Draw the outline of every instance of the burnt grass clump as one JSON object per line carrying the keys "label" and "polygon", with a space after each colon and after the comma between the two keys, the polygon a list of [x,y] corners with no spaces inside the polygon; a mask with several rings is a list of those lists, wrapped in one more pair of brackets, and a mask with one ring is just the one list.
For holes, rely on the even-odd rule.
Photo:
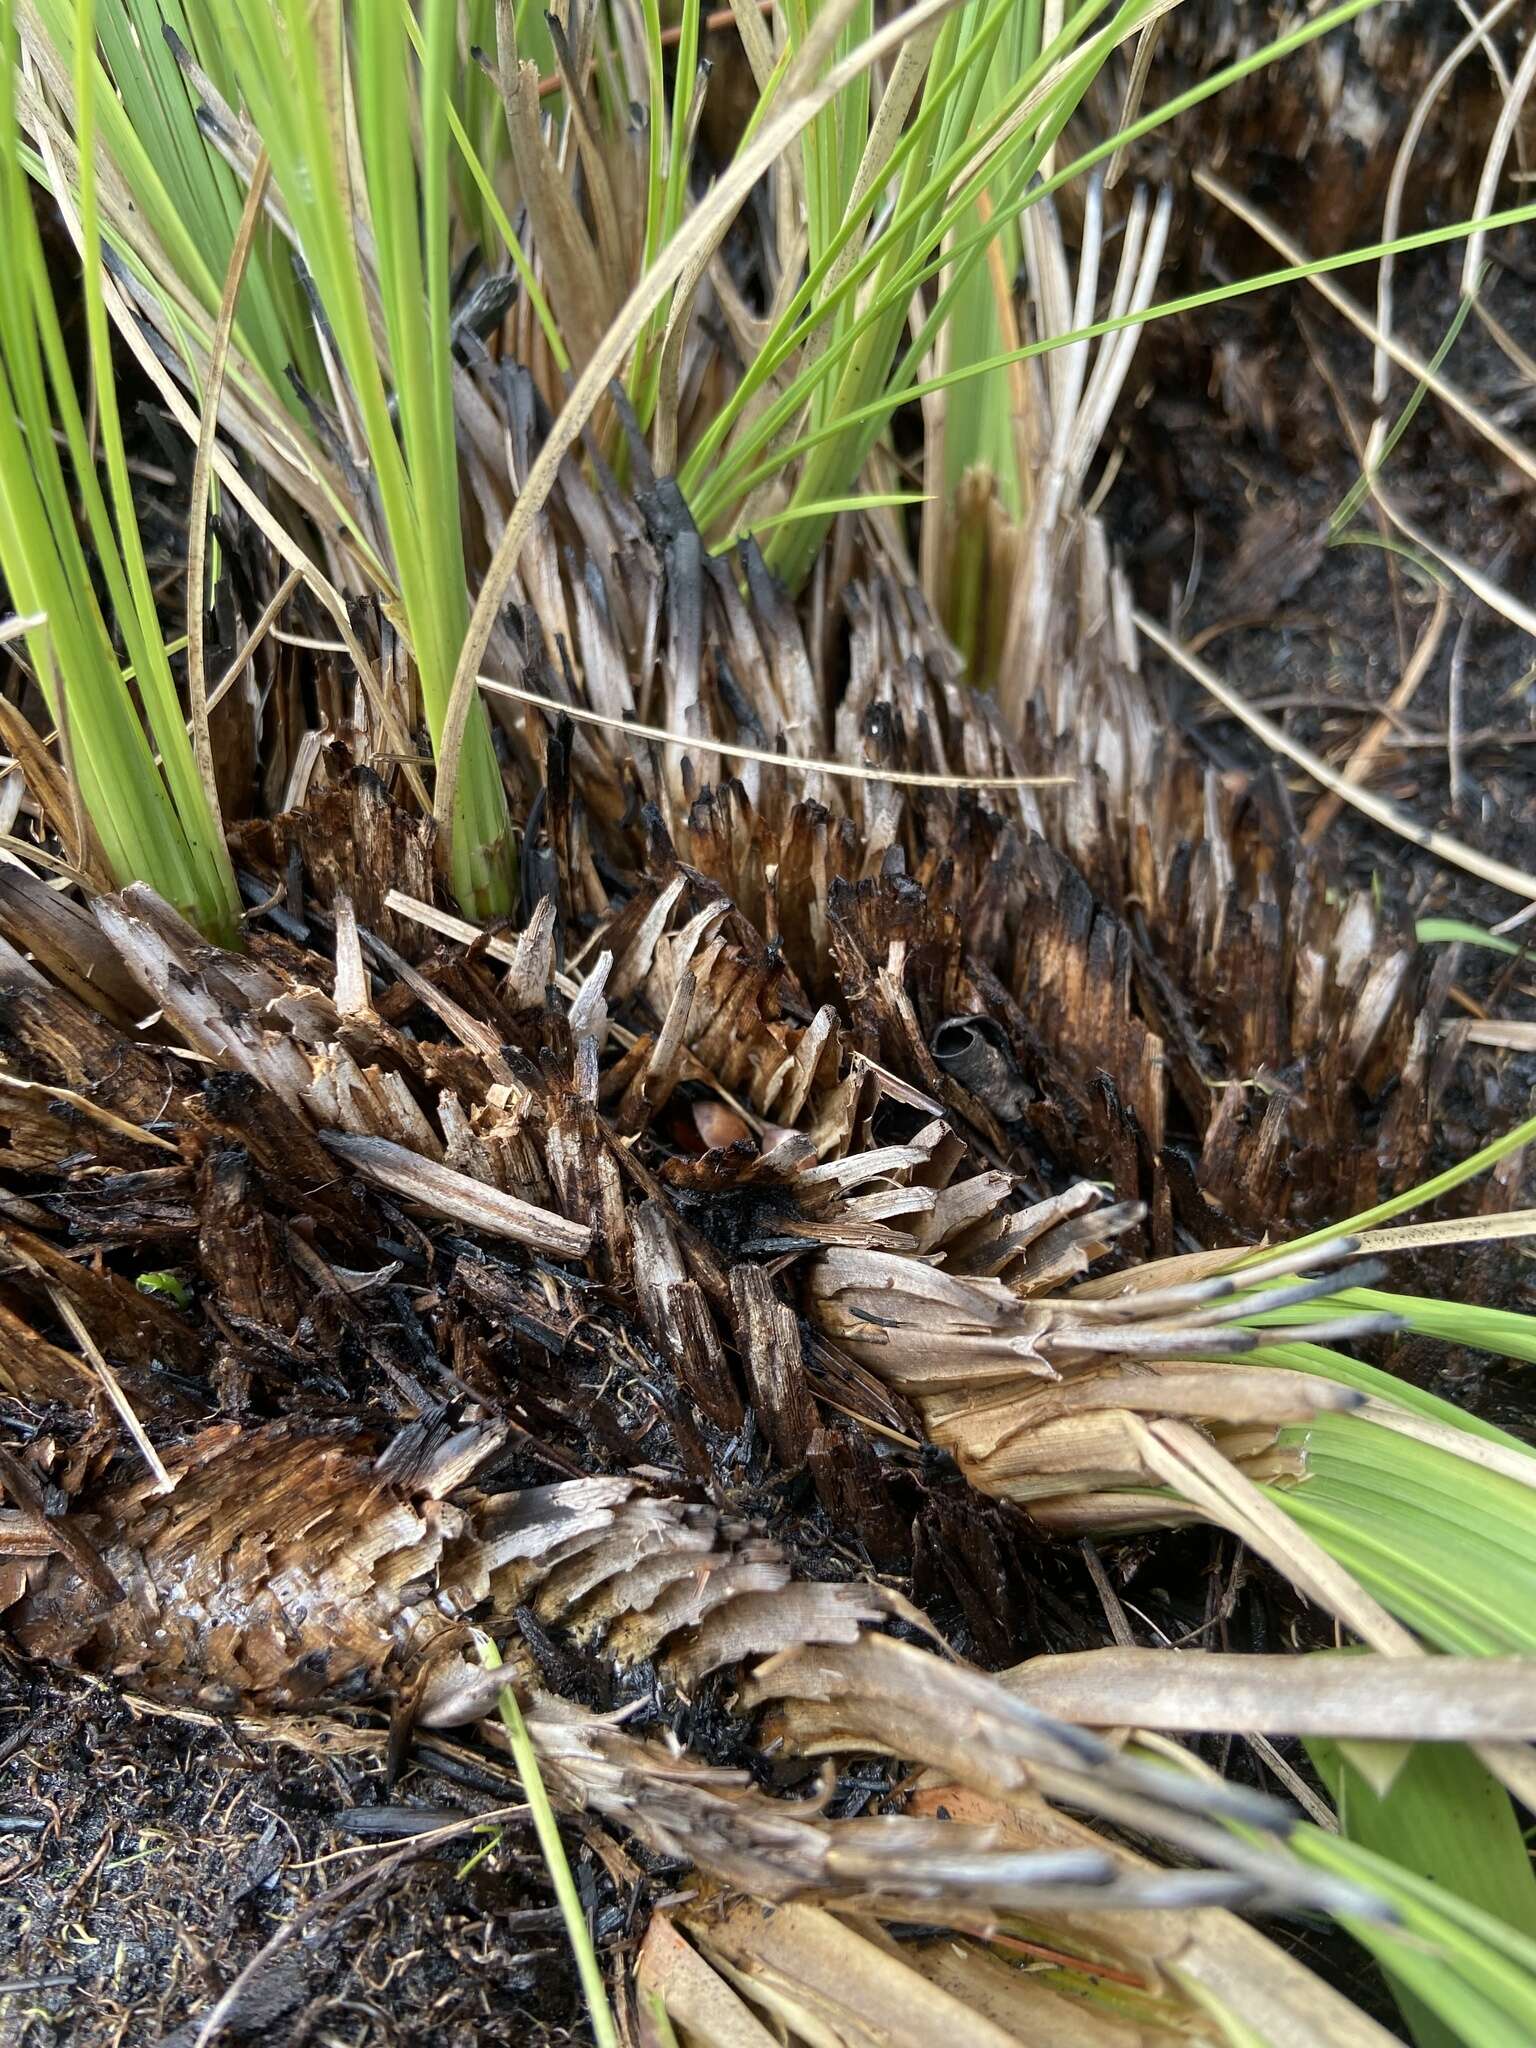
{"label": "burnt grass clump", "polygon": [[[445,907],[432,830],[357,739],[336,657],[265,648],[274,759],[225,755],[247,950],[220,954],[139,890],[86,902],[0,867],[0,1799],[0,2040],[202,2048],[210,2012],[224,2044],[558,2043],[589,2038],[569,1942],[467,1631],[483,1627],[534,1698],[580,1903],[611,1982],[626,1984],[654,1916],[712,1911],[720,1884],[773,1900],[775,1800],[806,1827],[782,1863],[838,1899],[822,1825],[924,1810],[860,1672],[939,1663],[935,1637],[983,1672],[1120,1640],[1256,1653],[1332,1646],[1334,1624],[1225,1531],[1201,1524],[1094,1533],[1068,1484],[1011,1484],[934,1383],[957,1326],[979,1345],[1027,1337],[1068,1381],[1083,1363],[1061,1315],[1069,1283],[1304,1232],[1409,1186],[1527,1112],[1536,1063],[1457,1040],[1455,1018],[1529,1000],[1525,962],[1415,945],[1416,916],[1496,919],[1508,904],[1350,814],[1309,835],[1310,793],[1168,670],[1119,660],[1114,627],[1133,599],[1206,645],[1309,746],[1347,754],[1398,674],[1406,593],[1375,550],[1327,547],[1327,518],[1358,475],[1345,418],[1369,393],[1370,352],[1329,312],[1281,297],[1151,328],[1114,428],[1121,461],[1101,516],[1062,538],[1063,602],[1015,719],[969,688],[900,551],[871,531],[797,610],[746,544],[735,569],[710,558],[668,479],[564,481],[530,543],[526,586],[563,610],[510,609],[501,652],[518,682],[571,708],[623,702],[649,648],[646,716],[691,736],[687,752],[514,705],[496,732],[522,842],[519,914],[467,935]],[[1525,646],[1489,620],[1428,678],[1377,781],[1424,819],[1520,863],[1536,818]],[[1223,113],[1228,151],[1320,254],[1362,233],[1382,195],[1356,143],[1267,86]],[[1395,459],[1458,553],[1518,575],[1531,543],[1476,445],[1424,410]],[[1532,1425],[1519,1369],[1412,1336],[1365,1332],[1361,1355],[1520,1434]],[[1401,1260],[1394,1286],[1528,1310],[1528,1270],[1494,1246]],[[1391,2028],[1388,1996],[1304,1899],[1277,1941]],[[1485,104],[1458,103],[1411,214],[1456,208]],[[1264,258],[1188,191],[1190,286]],[[1430,62],[1407,32],[1364,53],[1387,105],[1411,103]],[[273,584],[256,536],[229,513],[221,535],[245,614]],[[794,730],[801,750],[867,770],[851,783],[732,758]],[[1231,1787],[1274,1792],[1266,1762],[1235,1736],[1189,1738]],[[1190,0],[1157,60],[1171,91],[1222,26]],[[1400,317],[1428,355],[1455,310],[1455,283],[1406,291]],[[1110,1812],[1107,1839],[1191,1869],[1205,1850]],[[942,1680],[889,1699],[944,1763]],[[846,1680],[858,1750],[823,1739],[815,1678]],[[948,1927],[901,1894],[884,1933],[917,1948]],[[520,474],[547,425],[535,393],[512,390]],[[1494,392],[1509,366],[1483,339],[1458,374]],[[1509,264],[1502,317],[1529,334],[1531,280]],[[360,602],[353,623],[383,660],[398,652],[387,618]],[[309,725],[328,728],[291,807],[280,803]],[[1518,1205],[1518,1159],[1467,1199]],[[984,786],[927,789],[898,778],[949,772]],[[123,1414],[166,1467],[158,1487]],[[1298,1741],[1280,1759],[1313,1784]]]}

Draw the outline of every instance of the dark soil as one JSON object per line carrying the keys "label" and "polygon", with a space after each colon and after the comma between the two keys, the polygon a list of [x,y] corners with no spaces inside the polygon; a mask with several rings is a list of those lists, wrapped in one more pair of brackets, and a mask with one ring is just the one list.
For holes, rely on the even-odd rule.
{"label": "dark soil", "polygon": [[[1149,332],[1138,362],[1140,388],[1127,422],[1128,458],[1110,502],[1112,523],[1144,604],[1158,616],[1173,614],[1186,641],[1211,634],[1206,658],[1297,738],[1334,761],[1345,761],[1395,683],[1433,607],[1426,577],[1375,545],[1327,545],[1326,524],[1361,474],[1339,408],[1360,426],[1370,419],[1370,349],[1338,313],[1298,292],[1235,304]],[[1536,680],[1527,639],[1460,588],[1436,659],[1403,718],[1404,747],[1389,750],[1370,787],[1407,807],[1420,820],[1512,864],[1528,863],[1536,827]],[[1533,582],[1533,538],[1515,481],[1472,431],[1427,401],[1391,458],[1385,480],[1406,511],[1448,547],[1526,599]],[[1326,841],[1348,872],[1404,887],[1416,913],[1493,923],[1518,906],[1474,877],[1440,865],[1351,810]],[[1514,431],[1536,403],[1474,319],[1464,327],[1444,372]],[[1457,311],[1456,264],[1436,255],[1433,276],[1411,272],[1398,291],[1398,331],[1431,357]],[[1173,674],[1165,680],[1185,724],[1218,761],[1264,766],[1263,744],[1202,697],[1197,685]],[[1517,338],[1536,333],[1536,288],[1505,268],[1489,301]],[[1455,795],[1450,775],[1452,653],[1463,620],[1455,710],[1461,738]],[[1290,783],[1303,822],[1318,792],[1298,771]],[[1353,535],[1376,535],[1368,508],[1350,522]],[[1393,409],[1406,403],[1413,387],[1399,374]],[[1463,960],[1470,987],[1485,962]]]}
{"label": "dark soil", "polygon": [[[376,1880],[354,1889],[284,1945],[231,2004],[221,2041],[376,2047],[385,2043],[553,2043],[572,2039],[582,2020],[564,1939],[541,1859],[521,1828],[468,1830],[440,1846],[410,1847],[413,1827],[443,1827],[518,1800],[516,1782],[488,1753],[435,1744],[384,1798],[383,1731],[325,1720],[260,1725],[152,1708],[109,1687],[21,1671],[7,1658],[1,1713],[0,1903],[6,1955],[0,2037],[8,2042],[192,2048],[202,2021],[242,1968],[301,1909],[371,1866]],[[624,1945],[625,1929],[606,1878],[572,1839],[572,1859],[592,1898],[602,1946]]]}

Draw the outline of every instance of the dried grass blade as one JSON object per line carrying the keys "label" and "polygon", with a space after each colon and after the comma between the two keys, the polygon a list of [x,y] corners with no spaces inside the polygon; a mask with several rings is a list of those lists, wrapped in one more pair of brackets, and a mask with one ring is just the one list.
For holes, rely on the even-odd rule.
{"label": "dried grass blade", "polygon": [[1257,207],[1210,170],[1198,166],[1193,174],[1196,185],[1241,220],[1286,259],[1288,265],[1305,270],[1307,280],[1333,308],[1351,322],[1366,339],[1387,354],[1494,447],[1518,471],[1536,483],[1536,454],[1504,431],[1493,419],[1446,379],[1411,346],[1382,331],[1361,306],[1333,282],[1326,272],[1313,268],[1305,252]]}
{"label": "dried grass blade", "polygon": [[511,151],[521,193],[532,219],[540,256],[549,277],[552,295],[561,308],[562,331],[578,363],[590,358],[604,332],[606,304],[602,268],[565,176],[546,147],[541,130],[537,67],[515,57],[510,0],[498,0],[499,78]]}
{"label": "dried grass blade", "polygon": [[1134,1726],[1192,1732],[1258,1732],[1388,1741],[1523,1741],[1536,1737],[1536,1660],[1439,1657],[1409,1660],[1355,1655],[1244,1655],[1129,1647],[1035,1657],[1001,1675],[1010,1690],[1044,1713],[1090,1727]]}
{"label": "dried grass blade", "polygon": [[[1400,680],[1350,757],[1344,773],[1351,782],[1361,782],[1375,758],[1389,745],[1396,727],[1395,716],[1409,705],[1434,661],[1450,611],[1450,595],[1446,585],[1438,585],[1432,617],[1419,638]],[[1337,793],[1329,793],[1313,807],[1303,833],[1304,842],[1315,845],[1335,819],[1344,801]]]}
{"label": "dried grass blade", "polygon": [[157,1492],[168,1493],[173,1489],[170,1475],[150,1440],[116,1376],[69,1298],[58,1288],[50,1286],[48,1290],[56,1311],[77,1342],[90,1367],[152,1474]]}
{"label": "dried grass blade", "polygon": [[1015,789],[1071,786],[1075,778],[1068,775],[999,775],[965,776],[872,767],[828,758],[800,756],[709,738],[706,744],[699,736],[599,712],[487,676],[473,678],[481,689],[551,712],[576,723],[609,729],[668,746],[689,748],[732,759],[751,761],[785,770],[910,787],[960,789]]}
{"label": "dried grass blade", "polygon": [[[1489,142],[1473,208],[1477,215],[1489,210],[1486,204],[1497,190],[1512,141],[1516,138],[1527,100],[1536,84],[1536,39],[1528,42],[1517,70],[1504,95],[1500,114]],[[1469,239],[1463,255],[1462,294],[1475,299],[1484,259],[1486,232],[1481,230]]]}
{"label": "dried grass blade", "polygon": [[0,1093],[34,1094],[67,1104],[79,1113],[134,1143],[180,1156],[176,1145],[159,1134],[134,1124],[76,1090],[61,1084],[36,1081],[0,1071]]}
{"label": "dried grass blade", "polygon": [[1360,1249],[1378,1252],[1391,1252],[1457,1244],[1481,1244],[1522,1238],[1536,1233],[1536,1209],[1527,1208],[1489,1215],[1443,1218],[1395,1229],[1361,1232],[1359,1239]]}
{"label": "dried grass blade", "polygon": [[582,1258],[592,1248],[592,1227],[539,1208],[386,1139],[328,1131],[320,1134],[326,1149],[371,1181],[442,1216],[560,1258]]}
{"label": "dried grass blade", "polygon": [[[1393,164],[1383,211],[1383,240],[1397,237],[1405,188],[1418,143],[1438,97],[1472,49],[1482,41],[1499,82],[1507,91],[1508,77],[1490,32],[1514,4],[1514,0],[1499,0],[1480,17],[1473,15],[1467,35],[1450,50],[1428,81],[1403,132]],[[1382,258],[1377,286],[1377,324],[1384,339],[1393,325],[1395,256]],[[1372,399],[1378,409],[1386,405],[1390,383],[1389,359],[1383,338],[1377,342],[1373,354]]]}
{"label": "dried grass blade", "polygon": [[677,1930],[665,1912],[654,1912],[636,1963],[636,1982],[643,1995],[660,2000],[669,2020],[712,2048],[778,2048],[777,2042],[728,1983]]}
{"label": "dried grass blade", "polygon": [[223,674],[206,699],[206,709],[210,713],[236,683],[275,624],[303,577],[303,570],[296,566],[287,569],[278,586]]}

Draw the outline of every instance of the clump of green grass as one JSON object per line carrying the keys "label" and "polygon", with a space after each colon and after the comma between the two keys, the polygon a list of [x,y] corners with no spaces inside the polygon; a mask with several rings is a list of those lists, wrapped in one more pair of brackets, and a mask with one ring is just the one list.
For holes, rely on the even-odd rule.
{"label": "clump of green grass", "polygon": [[[393,3],[354,11],[265,0],[221,17],[174,0],[100,0],[95,6],[46,0],[32,45],[70,85],[76,150],[72,171],[39,104],[31,125],[56,148],[33,155],[15,122],[16,22],[8,13],[13,117],[5,148],[8,202],[22,235],[26,169],[57,185],[56,197],[90,223],[85,268],[88,310],[101,305],[102,231],[94,173],[98,142],[113,171],[107,237],[114,259],[145,293],[185,384],[197,394],[205,377],[242,207],[244,179],[254,167],[251,138],[224,101],[226,93],[250,115],[274,171],[281,211],[261,224],[238,285],[226,396],[236,437],[327,531],[342,523],[345,551],[381,593],[411,646],[429,728],[437,735],[469,609],[453,386],[450,262],[456,220],[450,176],[461,126],[449,94],[459,72],[454,0],[429,0],[417,17]],[[448,860],[455,895],[477,917],[496,917],[511,907],[515,861],[505,796],[484,713],[465,721]],[[89,733],[74,718],[82,798],[109,844],[113,873],[150,879],[208,929],[229,933],[208,896],[178,884],[144,824],[120,832],[88,763]],[[150,606],[139,605],[131,657],[156,694],[151,727],[173,784],[180,773],[165,733],[167,670]],[[316,433],[315,401],[328,382],[361,491],[360,501]],[[104,314],[92,337],[97,390],[111,401]],[[58,325],[41,260],[33,269],[34,319]],[[149,785],[142,770],[117,774],[119,807]],[[49,455],[32,435],[34,472],[42,477]],[[18,602],[37,574],[10,577]]]}
{"label": "clump of green grass", "polygon": [[[379,503],[382,534],[434,741],[440,739],[454,667],[469,615],[453,397],[449,95],[458,61],[456,0],[423,0],[419,64],[403,9],[386,1],[355,11],[350,41],[340,7],[313,8],[306,0],[259,2],[232,11],[226,32],[231,69],[272,166],[337,353]],[[449,857],[454,891],[463,908],[482,919],[502,915],[511,903],[512,851],[505,795],[484,712],[465,723]],[[363,271],[365,235],[372,243],[377,302],[371,306]],[[406,144],[419,128],[418,151]]]}
{"label": "clump of green grass", "polygon": [[[569,336],[635,293],[588,365],[600,367],[555,438],[570,448],[616,377],[712,543],[760,531],[770,564],[791,586],[804,582],[834,520],[850,511],[920,508],[925,580],[949,593],[944,614],[985,670],[1006,596],[981,575],[989,504],[1012,526],[1043,516],[1038,439],[1020,425],[1030,359],[1174,310],[1150,302],[1151,273],[1096,320],[1096,266],[1085,262],[1076,297],[1045,293],[1049,331],[1021,335],[1011,285],[1037,207],[1193,106],[1361,16],[1378,0],[1348,0],[1299,24],[1071,158],[1057,161],[1095,83],[1154,27],[1168,0],[962,0],[889,19],[868,0],[783,0],[766,24],[745,4],[737,13],[759,92],[730,166],[708,191],[697,173],[703,16],[699,0],[682,0],[669,80],[660,0],[644,0],[635,24],[594,16],[570,53],[529,0],[257,1],[226,14],[205,0],[42,0],[17,21],[33,72],[9,152],[67,207],[79,205],[85,118],[100,162],[100,237],[134,293],[108,302],[120,323],[148,322],[184,391],[204,391],[245,195],[264,151],[273,179],[239,282],[218,416],[228,443],[275,484],[295,553],[334,619],[345,587],[371,587],[407,641],[439,772],[436,798],[455,895],[478,918],[510,906],[514,847],[500,770],[473,679],[554,462],[534,466],[502,530],[466,510],[452,294],[458,275],[515,273],[546,354],[547,400],[559,410],[565,374],[585,367]],[[765,181],[775,228],[755,230],[770,303],[739,368],[711,335],[703,283],[749,190]],[[920,398],[943,413],[921,489],[904,490],[890,434],[893,413]],[[591,214],[604,160],[617,183],[643,164],[637,246],[619,252]],[[506,94],[526,64],[554,67],[542,140],[524,123],[514,150]],[[108,823],[115,871],[165,876],[165,858]],[[399,753],[415,704],[378,707],[383,753]],[[711,355],[710,401],[688,400],[681,366]],[[208,922],[210,906],[182,886],[169,892]],[[151,726],[184,811],[183,775]],[[106,795],[82,772],[82,799],[93,816]],[[1074,367],[1050,394],[1060,427]],[[1241,283],[1178,304],[1216,303]]]}
{"label": "clump of green grass", "polygon": [[[1347,0],[1266,44],[1045,175],[1056,145],[1101,71],[1166,9],[1158,0],[1090,0],[1062,11],[1057,32],[1047,41],[1042,7],[995,0],[955,11],[895,68],[855,175],[825,150],[817,166],[821,204],[808,210],[809,255],[805,277],[775,320],[728,404],[699,439],[680,472],[685,493],[705,527],[779,479],[799,502],[836,498],[851,489],[899,404],[946,389],[956,410],[946,449],[949,487],[978,462],[997,467],[1007,505],[1023,507],[1033,483],[1018,454],[1011,370],[1030,355],[1080,337],[1063,334],[1004,348],[992,271],[999,262],[1010,279],[1022,215],[1161,125],[1368,10],[1377,0]],[[827,525],[804,520],[775,536],[769,560],[792,585],[804,579]],[[936,349],[947,359],[937,376],[923,377],[924,363]]]}
{"label": "clump of green grass", "polygon": [[[233,940],[241,911],[211,775],[200,770],[168,658],[141,536],[119,412],[104,295],[99,197],[95,169],[96,92],[90,64],[76,70],[82,168],[76,221],[81,251],[87,352],[95,403],[93,433],[77,392],[25,171],[17,114],[17,27],[13,0],[0,9],[6,78],[0,89],[0,232],[7,254],[0,272],[0,567],[18,612],[35,620],[24,635],[30,661],[48,703],[79,798],[111,874],[122,882],[141,876],[211,934]],[[78,0],[77,44],[89,48],[91,0]]]}

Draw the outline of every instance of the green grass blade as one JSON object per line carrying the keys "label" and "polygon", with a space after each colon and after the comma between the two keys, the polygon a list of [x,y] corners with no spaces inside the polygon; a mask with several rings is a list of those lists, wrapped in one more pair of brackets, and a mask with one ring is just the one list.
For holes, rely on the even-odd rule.
{"label": "green grass blade", "polygon": [[842,514],[928,503],[931,497],[926,492],[888,492],[856,493],[842,499],[822,501],[797,506],[791,505],[752,523],[751,527],[715,547],[712,553],[723,554],[751,535],[755,536],[797,519],[830,519]]}
{"label": "green grass blade", "polygon": [[1418,1442],[1353,1415],[1328,1415],[1280,1432],[1280,1449],[1301,1454],[1306,1476],[1272,1484],[1265,1491],[1395,1615],[1439,1649],[1479,1655],[1536,1653],[1536,1490],[1433,1445]]}
{"label": "green grass blade", "polygon": [[1422,918],[1416,923],[1416,936],[1422,944],[1463,943],[1505,954],[1512,957],[1519,957],[1528,949],[1520,943],[1466,921],[1447,918]]}
{"label": "green grass blade", "polygon": [[1536,1874],[1509,1794],[1464,1744],[1415,1744],[1385,1794],[1379,1794],[1350,1760],[1348,1746],[1315,1739],[1306,1747],[1328,1789],[1346,1836],[1502,1920],[1528,1938],[1536,1941]]}
{"label": "green grass blade", "polygon": [[[1389,1198],[1356,1215],[1291,1241],[1288,1248],[1293,1250],[1349,1236],[1392,1220],[1407,1212],[1429,1204],[1485,1172],[1536,1139],[1536,1119],[1530,1117],[1466,1159],[1410,1189]],[[1269,1256],[1264,1252],[1243,1255],[1233,1269],[1256,1258]]]}
{"label": "green grass blade", "polygon": [[[952,148],[946,151],[944,137],[956,129],[949,110],[977,66],[989,61],[1014,0],[993,0],[982,17],[973,19],[969,41],[959,46],[948,21],[941,30],[930,57],[920,101],[885,165],[885,177],[848,211],[750,363],[734,393],[693,451],[680,479],[691,501],[710,476],[717,497],[730,489],[713,473],[720,449],[749,401],[827,326],[838,344],[829,352],[839,361],[854,338],[843,315],[874,268],[889,261],[892,247],[908,244],[949,190]],[[815,359],[815,382],[802,371],[790,393],[735,451],[724,468],[726,475],[801,408],[832,366]],[[902,178],[901,196],[883,230],[847,268],[831,291],[827,288],[832,272],[880,199],[883,188]],[[920,152],[932,158],[936,167],[914,185],[909,167]],[[1090,0],[1074,17],[1074,25],[1086,24],[1109,0]],[[1016,86],[1014,98],[1027,94],[1041,65],[1037,64]],[[1000,105],[987,128],[1000,127],[1008,109]],[[1053,48],[1070,47],[1070,32],[1064,29]],[[969,139],[976,148],[985,144],[988,128]]]}
{"label": "green grass blade", "polygon": [[[498,244],[506,250],[559,369],[569,370],[570,360],[554,316],[526,252],[497,191],[491,168],[506,151],[497,149],[497,137],[505,144],[505,123],[500,94],[477,64],[465,67],[464,79],[473,83],[466,96],[472,109],[480,105],[482,92],[489,105],[478,120],[482,141],[474,141],[469,124],[450,97],[445,116],[463,171],[481,212],[479,239],[489,262]],[[401,22],[419,59],[424,53],[421,29],[409,0],[397,0]],[[482,0],[480,15],[489,24],[481,46],[495,48],[494,0]]]}
{"label": "green grass blade", "polygon": [[1340,1916],[1341,1922],[1381,1964],[1415,2015],[1428,2015],[1445,2030],[1439,2038],[1466,2048],[1526,2048],[1536,2036],[1536,1940],[1501,1916],[1460,1898],[1454,1891],[1363,1843],[1307,1826],[1294,1831],[1290,1845],[1304,1860],[1373,1891],[1394,1917],[1392,1921]]}
{"label": "green grass blade", "polygon": [[[1393,1316],[1408,1332],[1522,1361],[1536,1363],[1536,1319],[1523,1313],[1433,1297],[1407,1295],[1380,1289],[1350,1288],[1331,1297],[1331,1303],[1340,1313],[1381,1313]],[[1282,1327],[1306,1323],[1308,1314],[1284,1309],[1253,1316],[1246,1325],[1251,1328]],[[1457,1421],[1466,1421],[1462,1411],[1451,1410]]]}
{"label": "green grass blade", "polygon": [[[511,1685],[499,1688],[498,1709],[528,1805],[575,1960],[597,2048],[618,2048],[619,2037],[607,1997],[605,1983],[535,1750]],[[490,1670],[501,1665],[499,1652],[488,1637],[478,1638],[482,1663]]]}
{"label": "green grass blade", "polygon": [[[1351,523],[1370,494],[1374,480],[1382,471],[1414,419],[1430,389],[1430,379],[1420,378],[1377,452],[1373,468],[1359,477],[1331,516],[1329,521],[1330,539],[1337,541]],[[1463,296],[1444,336],[1429,364],[1431,378],[1438,374],[1451,351],[1475,303],[1474,295]]]}
{"label": "green grass blade", "polygon": [[104,290],[95,149],[96,125],[95,0],[78,0],[76,93],[80,154],[80,205],[84,300],[100,441],[112,499],[116,547],[105,550],[112,563],[121,562],[127,598],[115,591],[117,617],[188,850],[190,868],[198,883],[202,924],[230,933],[238,926],[239,901],[220,823],[212,811],[187,738],[184,715],[164,649],[155,597],[138,530],[137,512],[122,431]]}
{"label": "green grass blade", "polygon": [[[1269,1345],[1242,1354],[1242,1364],[1267,1364],[1330,1378],[1418,1415],[1511,1450],[1529,1453],[1530,1447],[1497,1426],[1390,1373],[1327,1347],[1303,1340]],[[1253,1318],[1254,1325],[1269,1318]]]}

